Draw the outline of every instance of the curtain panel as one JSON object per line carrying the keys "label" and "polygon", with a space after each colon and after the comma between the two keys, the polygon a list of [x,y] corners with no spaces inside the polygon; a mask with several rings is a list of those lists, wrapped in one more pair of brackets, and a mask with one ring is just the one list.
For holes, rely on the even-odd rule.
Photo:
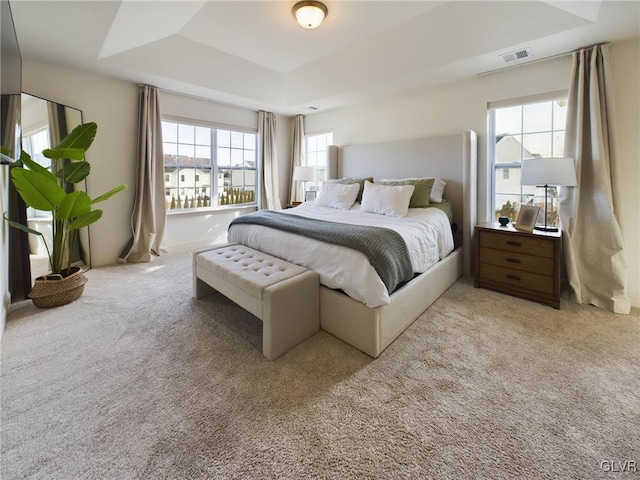
{"label": "curtain panel", "polygon": [[131,219],[132,237],[120,255],[121,262],[150,262],[152,254],[159,256],[163,252],[161,246],[166,224],[166,209],[164,185],[164,168],[161,115],[158,92],[157,88],[141,85],[140,90],[136,191],[132,217]]}
{"label": "curtain panel", "polygon": [[275,114],[268,112],[260,111],[258,115],[258,131],[260,146],[260,160],[261,168],[259,169],[261,178],[260,187],[260,197],[259,209],[267,209],[278,210],[282,208],[279,198],[279,186],[278,181],[277,158],[276,125],[276,118]]}
{"label": "curtain panel", "polygon": [[563,187],[561,193],[560,216],[563,227],[563,246],[569,289],[564,295],[576,303],[588,303],[613,312],[626,314],[630,313],[630,301],[626,293],[627,269],[622,233],[616,218],[613,191],[617,188],[613,174],[616,160],[612,125],[613,109],[608,58],[608,44],[582,49],[573,53],[573,65],[570,85],[565,140],[565,156],[575,158],[578,183],[577,187]]}
{"label": "curtain panel", "polygon": [[304,137],[305,133],[304,128],[304,115],[297,115],[294,122],[293,137],[293,155],[290,176],[291,180],[290,195],[290,203],[302,202],[304,198],[303,186],[302,182],[294,181],[294,171],[297,166],[303,166],[305,163],[305,158]]}

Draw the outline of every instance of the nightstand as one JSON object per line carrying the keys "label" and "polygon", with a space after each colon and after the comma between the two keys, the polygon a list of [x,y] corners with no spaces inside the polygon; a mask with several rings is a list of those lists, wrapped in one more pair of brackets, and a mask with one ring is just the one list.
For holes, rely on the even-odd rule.
{"label": "nightstand", "polygon": [[560,309],[561,232],[543,232],[535,231],[531,233],[519,231],[510,225],[504,227],[497,223],[476,224],[474,235],[475,258],[474,281],[475,287],[483,287],[550,305],[556,309]]}

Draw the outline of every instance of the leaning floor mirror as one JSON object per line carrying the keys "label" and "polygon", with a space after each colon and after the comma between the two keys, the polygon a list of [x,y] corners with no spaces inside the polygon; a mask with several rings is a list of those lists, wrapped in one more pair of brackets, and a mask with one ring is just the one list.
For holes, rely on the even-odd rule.
{"label": "leaning floor mirror", "polygon": [[[33,159],[46,168],[51,168],[50,160],[43,156],[41,152],[46,149],[56,145],[74,128],[82,123],[82,111],[22,92],[21,118],[22,122],[22,149],[28,153]],[[52,228],[52,218],[50,213],[28,207],[27,212],[27,221],[29,227],[42,233],[42,237],[29,234],[29,254],[32,279],[48,274],[50,270],[46,248],[43,242],[51,242]],[[90,268],[90,248],[88,226],[79,230],[78,246],[74,255],[74,265]],[[78,184],[67,184],[65,187],[69,193],[75,189],[83,189],[86,193],[86,180]]]}

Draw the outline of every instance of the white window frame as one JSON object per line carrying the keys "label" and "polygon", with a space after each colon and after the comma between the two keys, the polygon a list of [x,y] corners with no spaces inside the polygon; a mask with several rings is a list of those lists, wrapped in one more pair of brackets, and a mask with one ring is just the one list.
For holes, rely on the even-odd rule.
{"label": "white window frame", "polygon": [[[260,188],[260,176],[258,175],[259,165],[258,154],[259,156],[258,134],[257,130],[249,128],[204,121],[197,119],[186,118],[167,115],[162,115],[162,121],[198,127],[207,128],[211,130],[211,166],[210,181],[211,203],[208,207],[185,208],[167,209],[167,214],[172,215],[178,215],[186,213],[203,212],[214,210],[223,210],[232,208],[257,206]],[[255,136],[255,163],[254,168],[239,168],[235,167],[219,166],[217,160],[217,130],[225,130],[234,133],[250,134]],[[242,171],[253,171],[254,175],[254,198],[252,202],[224,204],[220,205],[218,199],[218,195],[213,193],[219,191],[220,186],[218,180],[219,170]],[[202,174],[203,171],[194,166],[194,175]],[[170,187],[179,189],[181,187]]]}
{"label": "white window frame", "polygon": [[[317,191],[321,190],[324,181],[326,181],[328,176],[328,147],[333,144],[333,131],[327,132],[318,132],[310,134],[305,134],[305,140],[304,144],[305,154],[305,166],[309,166],[316,167],[316,180],[315,182],[307,182],[305,186],[306,190]],[[325,148],[321,150],[321,149],[310,150],[309,140],[312,138],[317,138],[320,137],[326,137]],[[316,159],[320,158],[322,152],[324,152],[324,163],[321,165],[316,160],[315,164],[310,163],[309,160],[313,155]],[[321,175],[321,171],[317,169],[318,165],[322,166],[324,170],[324,174]]]}
{"label": "white window frame", "polygon": [[[496,109],[506,108],[560,100],[566,100],[568,97],[568,90],[560,90],[541,94],[498,101],[488,103],[487,107],[488,131],[487,154],[488,160],[490,192],[489,193],[489,210],[488,215],[491,222],[495,220],[497,206],[496,203],[496,173],[498,169],[509,168],[521,168],[521,163],[502,164],[496,165],[496,144],[495,139],[498,132],[495,131],[495,113]],[[521,187],[520,195],[521,201],[525,196]],[[557,131],[553,125],[551,132]],[[564,132],[564,125],[562,129]]]}

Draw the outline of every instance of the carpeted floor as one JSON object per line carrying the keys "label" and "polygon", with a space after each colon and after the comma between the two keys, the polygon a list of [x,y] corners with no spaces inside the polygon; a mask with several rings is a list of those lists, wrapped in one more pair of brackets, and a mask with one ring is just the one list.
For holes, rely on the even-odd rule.
{"label": "carpeted floor", "polygon": [[1,479],[177,479],[206,478],[263,479],[267,478],[372,479],[399,478],[424,479],[619,479],[640,477],[640,316],[636,308],[628,317],[563,301],[562,311],[475,287],[468,278],[457,282],[375,361],[323,331],[272,363],[261,355],[261,322],[218,295],[196,301],[191,298],[191,256],[177,253],[146,264],[121,265],[90,270],[84,296],[72,305],[43,311],[26,302],[12,309],[2,341],[1,388]]}

